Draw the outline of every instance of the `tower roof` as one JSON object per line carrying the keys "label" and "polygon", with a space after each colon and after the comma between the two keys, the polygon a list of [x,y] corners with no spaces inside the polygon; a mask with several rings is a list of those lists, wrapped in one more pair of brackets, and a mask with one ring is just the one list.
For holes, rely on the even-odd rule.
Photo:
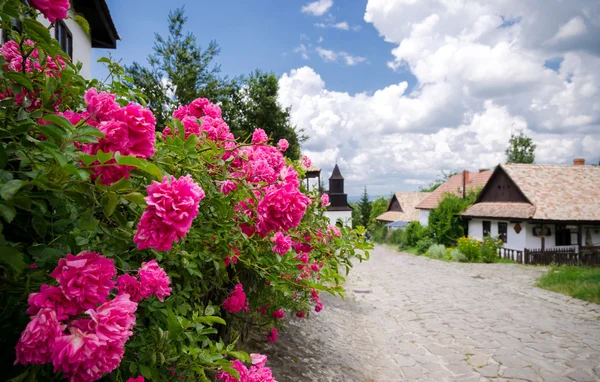
{"label": "tower roof", "polygon": [[333,170],[332,174],[329,179],[334,179],[342,180],[344,179],[341,173],[337,164],[336,164]]}

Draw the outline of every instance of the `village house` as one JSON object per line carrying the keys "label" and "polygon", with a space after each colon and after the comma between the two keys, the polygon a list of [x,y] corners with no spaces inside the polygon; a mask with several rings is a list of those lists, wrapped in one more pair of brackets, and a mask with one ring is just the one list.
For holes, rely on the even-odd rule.
{"label": "village house", "polygon": [[430,211],[438,206],[443,199],[446,193],[452,193],[464,197],[468,191],[480,189],[488,182],[493,171],[489,170],[481,170],[478,172],[469,172],[468,170],[464,170],[461,174],[454,175],[432,192],[422,201],[415,207],[419,212],[419,221],[424,226],[428,225]]}
{"label": "village house", "polygon": [[426,192],[397,192],[392,197],[388,204],[386,212],[376,217],[376,220],[385,224],[388,228],[395,229],[407,226],[412,221],[419,221],[419,211],[415,207],[431,194]]}
{"label": "village house", "polygon": [[502,240],[505,249],[516,251],[521,255],[524,250],[539,251],[562,248],[576,252],[585,246],[600,246],[600,166],[585,166],[585,159],[574,159],[574,165],[505,164],[496,168],[474,204],[461,215],[468,219],[468,233],[471,238],[481,239],[487,236],[498,237]]}
{"label": "village house", "polygon": [[[73,63],[82,62],[81,75],[88,80],[92,79],[92,48],[116,49],[117,40],[120,39],[105,0],[71,0],[70,19],[58,20],[50,30],[52,37],[56,38],[64,52],[68,54],[71,58]],[[80,15],[88,22],[90,30],[89,34],[73,19],[76,15]],[[37,20],[48,28],[51,24],[45,17],[41,16]],[[2,44],[6,42],[10,36],[4,29],[1,34],[2,40]],[[19,21],[15,21],[14,28],[19,31],[23,28]]]}

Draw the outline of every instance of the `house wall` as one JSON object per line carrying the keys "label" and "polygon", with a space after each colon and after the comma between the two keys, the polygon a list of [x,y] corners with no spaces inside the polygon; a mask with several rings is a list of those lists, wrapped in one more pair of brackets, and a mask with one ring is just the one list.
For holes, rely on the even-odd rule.
{"label": "house wall", "polygon": [[338,219],[341,219],[344,224],[349,226],[350,224],[351,226],[351,218],[352,212],[350,211],[325,211],[324,214],[329,220],[331,225],[335,225]]}
{"label": "house wall", "polygon": [[419,220],[420,224],[424,226],[428,226],[428,222],[430,210],[423,209],[419,209]]}

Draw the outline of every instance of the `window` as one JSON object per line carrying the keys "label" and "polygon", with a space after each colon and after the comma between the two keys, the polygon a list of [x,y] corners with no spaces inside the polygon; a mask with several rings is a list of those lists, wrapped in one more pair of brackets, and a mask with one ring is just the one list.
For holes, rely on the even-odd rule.
{"label": "window", "polygon": [[571,245],[571,233],[570,229],[568,229],[566,225],[556,225],[555,240],[555,245],[558,246],[566,246]]}
{"label": "window", "polygon": [[498,225],[498,237],[503,243],[507,243],[507,238],[508,224],[506,223],[499,222]]}
{"label": "window", "polygon": [[73,40],[72,35],[70,31],[66,25],[62,20],[58,20],[55,25],[55,38],[59,43],[64,52],[68,54],[72,60],[73,54]]}
{"label": "window", "polygon": [[482,222],[483,230],[483,237],[491,236],[491,222],[489,221],[484,221]]}

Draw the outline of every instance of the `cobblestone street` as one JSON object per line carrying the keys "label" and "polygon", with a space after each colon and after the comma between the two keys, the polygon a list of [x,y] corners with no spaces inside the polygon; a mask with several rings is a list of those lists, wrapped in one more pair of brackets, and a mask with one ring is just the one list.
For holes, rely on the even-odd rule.
{"label": "cobblestone street", "polygon": [[280,340],[273,344],[261,344],[257,350],[269,355],[269,364],[279,382],[298,381],[396,381],[411,380],[434,381],[600,381],[600,307],[534,287],[534,280],[545,272],[544,268],[525,267],[512,264],[473,264],[447,263],[400,253],[378,246],[372,253],[370,261],[355,266],[348,279],[346,300],[323,295],[324,310],[309,320],[292,319],[287,329],[280,331]]}

